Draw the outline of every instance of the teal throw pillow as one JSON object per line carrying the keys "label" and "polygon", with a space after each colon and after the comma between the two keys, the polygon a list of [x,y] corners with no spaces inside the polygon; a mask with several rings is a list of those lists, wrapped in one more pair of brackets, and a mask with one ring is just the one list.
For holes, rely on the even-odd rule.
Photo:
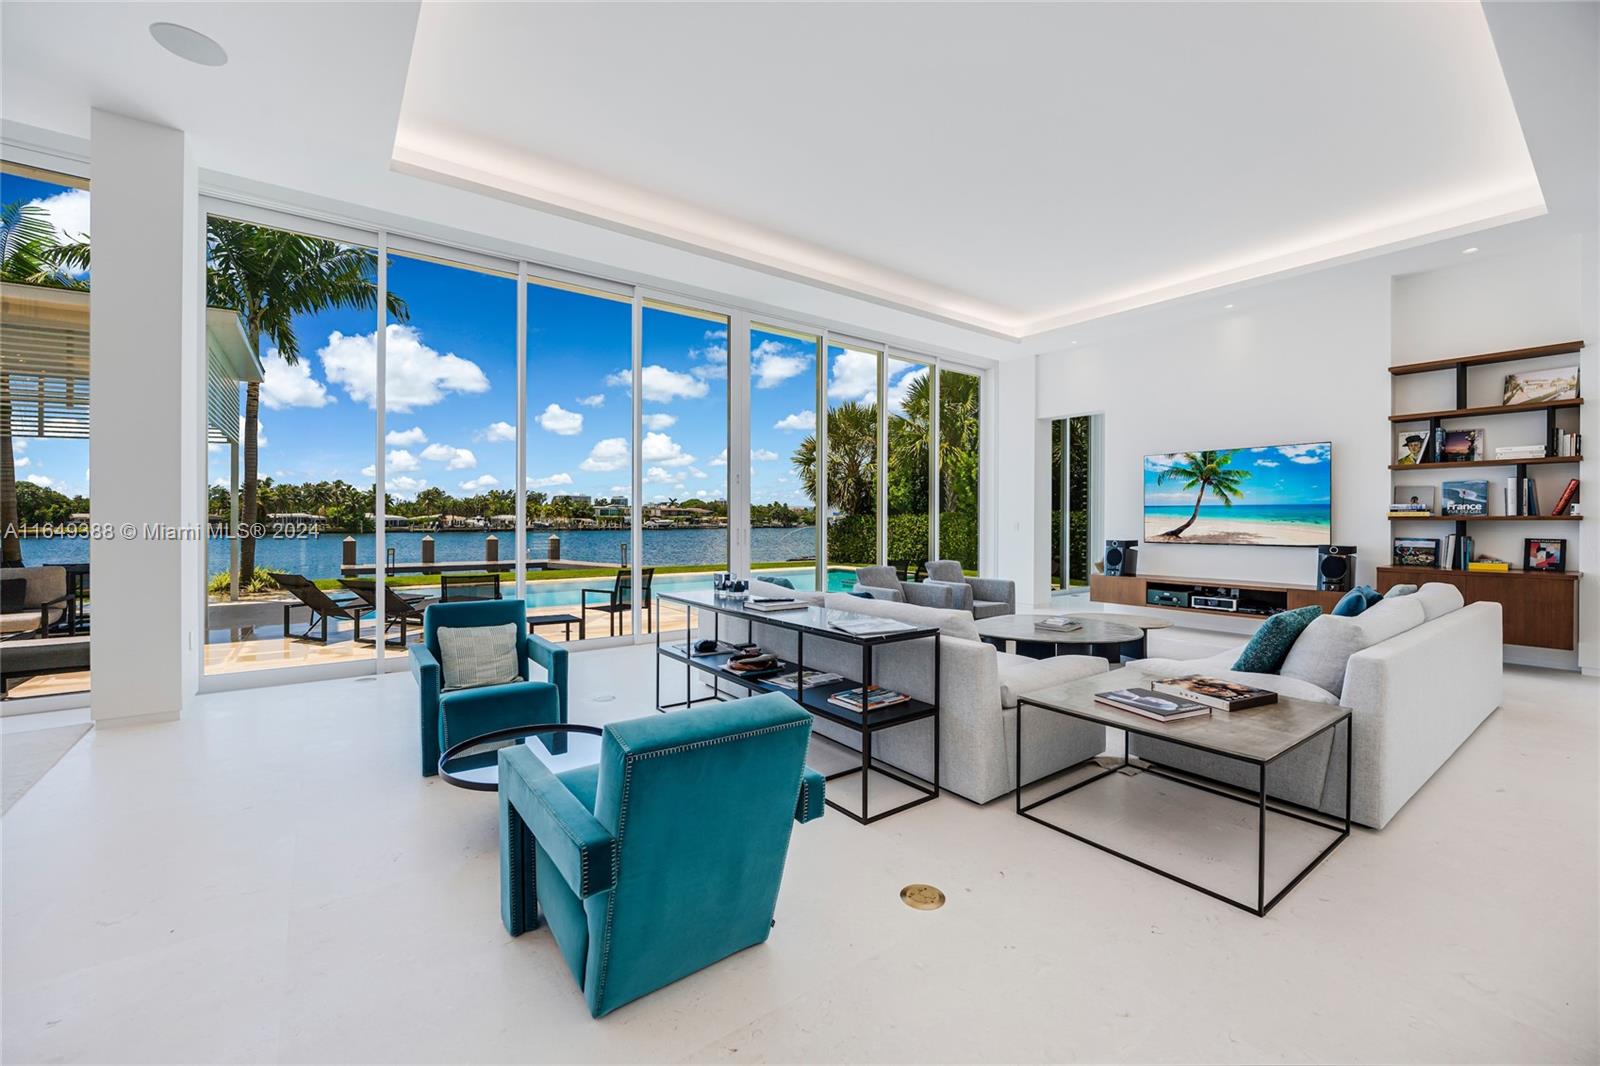
{"label": "teal throw pillow", "polygon": [[1357,588],[1349,591],[1340,599],[1330,612],[1333,616],[1342,617],[1355,617],[1362,613],[1368,605],[1363,589]]}
{"label": "teal throw pillow", "polygon": [[1256,673],[1277,673],[1298,637],[1310,623],[1322,613],[1321,606],[1310,606],[1275,614],[1262,624],[1233,665],[1233,670]]}

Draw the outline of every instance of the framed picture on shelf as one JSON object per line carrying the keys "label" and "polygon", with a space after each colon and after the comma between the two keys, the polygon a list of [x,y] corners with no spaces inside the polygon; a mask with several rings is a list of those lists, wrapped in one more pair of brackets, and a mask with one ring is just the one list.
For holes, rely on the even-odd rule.
{"label": "framed picture on shelf", "polygon": [[1402,431],[1397,434],[1396,465],[1416,465],[1427,461],[1426,455],[1428,438],[1425,433],[1414,431]]}
{"label": "framed picture on shelf", "polygon": [[1416,485],[1396,485],[1393,490],[1393,496],[1390,508],[1390,514],[1413,513],[1420,517],[1434,515],[1435,491],[1434,486]]}
{"label": "framed picture on shelf", "polygon": [[1578,398],[1579,369],[1575,366],[1507,374],[1504,379],[1503,404],[1544,403]]}
{"label": "framed picture on shelf", "polygon": [[1436,538],[1393,538],[1393,551],[1394,565],[1399,566],[1437,568],[1439,564],[1439,555],[1440,541]]}
{"label": "framed picture on shelf", "polygon": [[1524,566],[1527,571],[1534,572],[1560,573],[1565,571],[1566,539],[1529,539],[1524,540]]}
{"label": "framed picture on shelf", "polygon": [[1439,460],[1445,462],[1457,462],[1478,461],[1484,459],[1484,432],[1482,429],[1446,430]]}
{"label": "framed picture on shelf", "polygon": [[1488,488],[1488,480],[1453,480],[1444,482],[1441,488],[1442,498],[1441,514],[1464,517],[1483,516],[1487,514]]}

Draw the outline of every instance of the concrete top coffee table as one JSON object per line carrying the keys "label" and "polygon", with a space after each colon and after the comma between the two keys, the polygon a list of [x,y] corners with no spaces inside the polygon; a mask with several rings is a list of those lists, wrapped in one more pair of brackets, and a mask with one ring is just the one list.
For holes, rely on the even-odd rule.
{"label": "concrete top coffee table", "polygon": [[[979,637],[1000,642],[1006,651],[1017,652],[1037,658],[1061,654],[1093,655],[1107,658],[1114,666],[1120,663],[1126,644],[1143,642],[1143,630],[1120,622],[1104,621],[1094,616],[1079,616],[1072,619],[1080,623],[1080,628],[1070,631],[1041,627],[1039,621],[1060,615],[996,615],[976,621]],[[1048,654],[1038,654],[1037,646],[1048,646]]]}

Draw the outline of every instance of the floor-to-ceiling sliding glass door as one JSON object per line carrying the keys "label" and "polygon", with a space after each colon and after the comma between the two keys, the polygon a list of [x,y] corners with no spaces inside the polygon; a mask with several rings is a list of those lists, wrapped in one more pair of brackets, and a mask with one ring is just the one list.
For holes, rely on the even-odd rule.
{"label": "floor-to-ceiling sliding glass door", "polygon": [[883,353],[859,342],[830,339],[827,350],[826,418],[822,433],[827,475],[822,494],[826,525],[826,557],[830,586],[852,586],[855,568],[879,562],[879,469],[881,461],[879,399],[881,388]]}
{"label": "floor-to-ceiling sliding glass door", "polygon": [[816,581],[818,534],[816,501],[818,460],[817,419],[821,346],[820,335],[759,322],[750,329],[750,537],[752,566],[764,576],[781,576],[800,588],[812,587]]}
{"label": "floor-to-ceiling sliding glass door", "polygon": [[979,564],[979,524],[981,457],[981,394],[983,377],[976,373],[941,366],[939,373],[937,422],[939,485],[938,545],[940,558],[958,560],[965,571],[976,574]]}
{"label": "floor-to-ceiling sliding glass door", "polygon": [[887,358],[885,385],[886,434],[886,461],[885,476],[887,527],[886,561],[907,577],[916,577],[932,554],[931,483],[933,456],[933,369],[927,364],[891,355]]}

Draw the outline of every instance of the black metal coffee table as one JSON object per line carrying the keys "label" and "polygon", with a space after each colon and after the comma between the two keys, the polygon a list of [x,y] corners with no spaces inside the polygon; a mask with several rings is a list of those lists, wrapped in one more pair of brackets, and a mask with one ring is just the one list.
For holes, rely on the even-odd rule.
{"label": "black metal coffee table", "polygon": [[[463,789],[494,792],[498,790],[498,754],[500,749],[525,742],[530,738],[573,734],[588,737],[600,737],[604,731],[598,726],[556,723],[513,727],[472,738],[454,745],[441,755],[438,766],[439,777],[447,783]],[[565,752],[553,753],[546,742],[530,746],[556,772],[591,764],[598,761],[599,745],[595,740],[567,746]]]}

